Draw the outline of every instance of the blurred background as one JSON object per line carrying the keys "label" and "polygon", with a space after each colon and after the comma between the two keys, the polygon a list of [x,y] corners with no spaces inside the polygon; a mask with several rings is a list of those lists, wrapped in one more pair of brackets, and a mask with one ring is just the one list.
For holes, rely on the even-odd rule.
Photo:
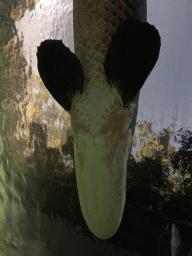
{"label": "blurred background", "polygon": [[[59,255],[150,255],[190,255],[192,240],[186,233],[191,232],[192,213],[192,197],[191,182],[192,168],[191,163],[192,155],[191,151],[192,137],[191,127],[192,97],[191,83],[192,79],[191,65],[192,59],[192,34],[191,30],[192,18],[192,2],[188,0],[181,1],[177,0],[147,0],[147,21],[158,29],[161,37],[161,46],[159,59],[140,92],[139,105],[131,158],[128,164],[127,183],[127,196],[125,209],[122,222],[118,231],[113,237],[105,241],[99,240],[89,230],[82,215],[78,198],[75,174],[75,164],[73,160],[73,140],[71,134],[70,117],[52,97],[43,84],[39,76],[37,65],[36,51],[41,42],[46,39],[62,39],[64,44],[74,52],[73,33],[73,0],[0,0],[0,153],[1,157],[0,164],[0,255]],[[175,252],[171,246],[171,239],[173,227],[179,230],[179,238],[175,235]],[[163,239],[166,233],[167,246],[165,249]],[[181,240],[186,246],[184,251]]]}

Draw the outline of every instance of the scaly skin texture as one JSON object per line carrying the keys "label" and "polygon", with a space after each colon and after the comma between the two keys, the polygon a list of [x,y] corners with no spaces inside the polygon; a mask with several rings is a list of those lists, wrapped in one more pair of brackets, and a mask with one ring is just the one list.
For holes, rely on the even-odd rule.
{"label": "scaly skin texture", "polygon": [[[125,12],[128,16],[132,14],[132,11],[127,7],[123,1],[119,0],[115,1],[93,0],[73,0],[73,12],[74,20],[73,18],[74,36],[74,47],[76,56],[80,59],[85,79],[84,82],[84,94],[87,99],[89,98],[90,102],[83,115],[86,115],[89,122],[88,126],[90,126],[95,115],[90,109],[92,104],[94,109],[97,103],[100,109],[107,108],[112,108],[111,104],[116,105],[114,101],[119,101],[122,106],[122,99],[114,88],[113,92],[118,99],[112,98],[108,100],[109,91],[112,89],[108,86],[104,89],[103,83],[108,85],[106,74],[105,76],[104,64],[106,56],[111,40],[112,40],[111,35],[115,34],[118,25],[120,21],[126,19]],[[82,112],[81,103],[84,99],[84,98],[74,100],[75,104],[73,104],[72,111],[81,116]],[[104,120],[107,117],[103,116]],[[93,89],[95,93],[92,93]],[[97,113],[98,109],[96,109]]]}
{"label": "scaly skin texture", "polygon": [[[79,0],[79,1],[74,0],[73,10],[74,14],[74,43],[76,56],[80,59],[83,69],[85,79],[84,82],[84,90],[82,95],[75,95],[72,105],[71,114],[71,124],[74,138],[75,162],[78,192],[83,215],[89,228],[95,235],[101,239],[107,239],[114,235],[120,224],[122,217],[125,202],[126,186],[127,161],[130,153],[132,142],[132,131],[133,127],[130,128],[133,118],[134,109],[138,106],[133,102],[128,108],[124,108],[122,100],[116,88],[111,88],[108,83],[104,68],[105,57],[111,41],[111,35],[115,33],[120,19],[126,19],[124,12],[129,15],[133,14],[123,1],[96,0],[90,1]],[[116,13],[115,17],[112,13]]]}

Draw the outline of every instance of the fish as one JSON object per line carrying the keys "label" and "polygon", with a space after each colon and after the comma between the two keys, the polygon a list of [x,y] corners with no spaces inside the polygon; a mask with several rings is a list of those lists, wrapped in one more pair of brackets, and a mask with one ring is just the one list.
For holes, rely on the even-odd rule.
{"label": "fish", "polygon": [[78,194],[82,213],[89,229],[98,238],[104,240],[108,239],[116,233],[121,223],[126,197],[127,164],[130,156],[138,108],[139,92],[155,65],[159,57],[161,40],[158,30],[154,26],[135,17],[132,11],[123,0],[73,0],[73,9],[74,54],[63,44],[62,40],[48,39],[42,42],[37,50],[37,65],[40,76],[44,84],[53,97],[70,115],[74,146],[74,157]]}

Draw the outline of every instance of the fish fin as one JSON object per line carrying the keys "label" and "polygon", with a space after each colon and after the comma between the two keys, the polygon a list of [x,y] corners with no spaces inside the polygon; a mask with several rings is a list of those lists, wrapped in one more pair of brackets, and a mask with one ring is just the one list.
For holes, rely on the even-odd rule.
{"label": "fish fin", "polygon": [[82,66],[80,61],[75,54],[70,51],[70,49],[63,44],[62,40],[53,40],[49,39],[42,42],[38,49],[37,53],[38,65],[37,63],[39,73],[42,80],[44,84],[55,100],[67,111],[71,111],[71,108],[73,97],[77,92],[81,94],[83,90],[84,80],[84,76]]}
{"label": "fish fin", "polygon": [[109,47],[104,65],[105,71],[107,78],[108,82],[111,87],[116,87],[121,95],[124,107],[127,107],[132,101],[145,82],[150,73],[154,67],[158,59],[160,50],[161,43],[161,39],[158,31],[155,26],[151,25],[147,22],[143,22],[133,17],[131,17],[120,22],[114,35],[112,35],[112,40]]}

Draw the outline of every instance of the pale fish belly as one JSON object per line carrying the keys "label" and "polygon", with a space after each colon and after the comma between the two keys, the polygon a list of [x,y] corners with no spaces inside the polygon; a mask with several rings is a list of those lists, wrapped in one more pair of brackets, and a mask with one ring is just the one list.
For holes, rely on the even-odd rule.
{"label": "pale fish belly", "polygon": [[[75,162],[77,185],[80,203],[82,212],[88,226],[95,235],[101,239],[107,239],[114,235],[120,224],[122,217],[125,202],[126,188],[127,163],[132,144],[132,130],[130,127],[133,111],[129,111],[120,108],[115,110],[103,121],[103,125],[97,134],[85,128],[75,117],[71,116],[71,121],[74,137]],[[131,105],[132,109],[137,106]],[[92,122],[97,125],[95,121]]]}

